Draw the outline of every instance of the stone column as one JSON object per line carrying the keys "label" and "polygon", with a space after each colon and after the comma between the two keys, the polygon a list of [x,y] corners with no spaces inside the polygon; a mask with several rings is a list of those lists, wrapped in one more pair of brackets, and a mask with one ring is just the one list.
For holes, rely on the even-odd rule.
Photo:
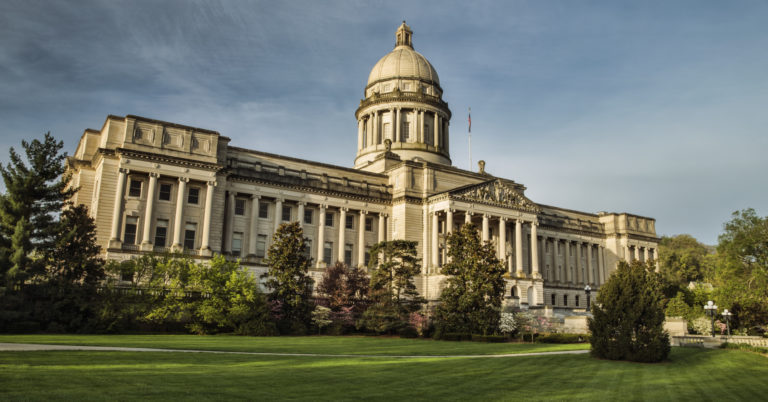
{"label": "stone column", "polygon": [[111,227],[110,243],[109,247],[121,247],[120,234],[120,230],[122,214],[122,208],[126,178],[129,171],[129,169],[119,168],[118,178],[116,187],[115,200],[113,208],[112,229]]}
{"label": "stone column", "polygon": [[486,242],[489,241],[489,215],[487,214],[483,214],[482,221],[482,242]]}
{"label": "stone column", "polygon": [[581,284],[583,281],[583,277],[584,273],[582,271],[583,267],[582,260],[582,243],[577,241],[575,244],[576,250],[575,255],[576,259],[575,276],[574,284],[577,285]]}
{"label": "stone column", "polygon": [[189,180],[188,178],[180,177],[179,180],[176,203],[176,208],[174,222],[174,240],[172,246],[172,250],[177,251],[182,249],[182,232],[183,209],[185,201],[186,188],[186,184]]}
{"label": "stone column", "polygon": [[210,235],[211,219],[213,203],[213,198],[214,188],[216,185],[216,181],[208,181],[207,183],[205,204],[202,234],[201,255],[208,256],[212,255],[212,252],[210,248]]}
{"label": "stone column", "polygon": [[359,215],[358,236],[358,266],[363,267],[365,262],[364,258],[365,250],[365,240],[364,236],[365,230],[365,222],[367,211],[361,210]]}
{"label": "stone column", "polygon": [[378,242],[386,241],[386,214],[382,213],[379,213],[378,222]]}
{"label": "stone column", "polygon": [[322,267],[324,263],[323,257],[324,249],[325,222],[326,218],[326,205],[320,205],[319,213],[318,230],[316,238],[317,240],[317,261],[316,263],[317,267]]}
{"label": "stone column", "polygon": [[365,148],[366,146],[363,136],[363,131],[362,127],[363,123],[362,122],[362,117],[358,122],[358,149],[359,151]]}
{"label": "stone column", "polygon": [[143,226],[142,241],[140,248],[144,251],[151,251],[153,248],[153,243],[150,239],[151,233],[151,224],[153,220],[153,211],[157,181],[159,174],[154,172],[149,174],[149,181]]}
{"label": "stone column", "polygon": [[425,110],[421,109],[418,112],[418,138],[420,143],[426,143],[424,136],[424,111]]}
{"label": "stone column", "polygon": [[604,261],[604,248],[601,244],[598,247],[598,272],[599,274],[598,285],[605,283],[606,279],[606,275]]}
{"label": "stone column", "polygon": [[396,138],[395,120],[396,120],[395,115],[395,109],[396,108],[392,107],[389,110],[390,114],[390,118],[392,127],[390,134],[392,138],[389,139],[394,143]]}
{"label": "stone column", "polygon": [[394,129],[395,135],[395,142],[402,142],[401,133],[401,108],[399,107],[397,108],[396,109],[396,116],[395,131]]}
{"label": "stone column", "polygon": [[585,280],[585,284],[589,284],[593,285],[595,284],[593,267],[592,258],[592,252],[593,248],[591,243],[586,243],[587,247],[587,270],[586,268],[587,274]]}
{"label": "stone column", "polygon": [[523,255],[522,250],[523,246],[522,239],[522,220],[517,219],[515,223],[515,252],[514,250],[516,261],[515,265],[516,271],[516,275],[521,278],[524,274],[523,267]]}
{"label": "stone column", "polygon": [[432,212],[432,219],[431,232],[432,236],[431,253],[432,256],[431,261],[432,266],[435,271],[438,267],[439,255],[438,257],[439,249],[439,241],[438,232],[439,220],[439,216],[437,212]]}
{"label": "stone column", "polygon": [[372,127],[373,143],[375,144],[379,144],[378,129],[378,114],[375,110],[372,113]]}
{"label": "stone column", "polygon": [[570,257],[570,240],[564,239],[564,270],[565,282],[575,284],[574,276],[571,270]]}
{"label": "stone column", "polygon": [[498,250],[499,260],[506,263],[506,218],[500,216],[499,221],[499,239]]}
{"label": "stone column", "polygon": [[273,233],[277,231],[282,219],[282,209],[283,199],[277,198],[275,204],[274,228]]}
{"label": "stone column", "polygon": [[465,214],[465,224],[471,224],[472,222],[472,213],[468,211],[466,211]]}
{"label": "stone column", "polygon": [[640,257],[639,252],[639,246],[637,245],[635,245],[633,251],[633,260],[639,260]]}
{"label": "stone column", "polygon": [[436,149],[439,145],[439,117],[437,112],[435,110],[434,115],[434,122],[433,126],[434,140],[434,145]]}
{"label": "stone column", "polygon": [[235,193],[234,191],[230,190],[227,195],[226,213],[226,217],[223,240],[224,244],[223,250],[226,254],[231,252],[231,240],[233,231],[234,221]]}
{"label": "stone column", "polygon": [[345,235],[346,213],[349,209],[343,206],[340,210],[340,218],[338,234],[338,241],[339,245],[338,250],[338,260],[344,262]]}
{"label": "stone column", "polygon": [[647,247],[645,247],[643,248],[644,252],[644,262],[646,262],[646,264],[649,260],[649,248]]}
{"label": "stone column", "polygon": [[258,233],[258,219],[260,196],[255,194],[251,196],[251,210],[249,223],[250,229],[248,251],[248,256],[255,256],[256,252],[256,248]]}
{"label": "stone column", "polygon": [[297,219],[299,226],[303,228],[304,222],[304,215],[306,202],[298,202],[297,215]]}
{"label": "stone column", "polygon": [[538,240],[537,231],[538,222],[531,222],[531,242],[532,264],[532,276],[535,278],[540,278],[541,276],[539,270]]}
{"label": "stone column", "polygon": [[452,233],[454,229],[453,214],[453,209],[449,208],[446,211],[446,234],[451,233]]}
{"label": "stone column", "polygon": [[629,244],[627,243],[624,248],[625,254],[625,259],[628,263],[632,261],[632,259]]}

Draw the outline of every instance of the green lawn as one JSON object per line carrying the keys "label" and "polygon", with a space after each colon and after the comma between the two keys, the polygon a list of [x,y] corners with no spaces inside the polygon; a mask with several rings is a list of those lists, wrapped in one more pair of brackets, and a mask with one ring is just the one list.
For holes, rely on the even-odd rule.
{"label": "green lawn", "polygon": [[419,339],[407,339],[359,336],[258,337],[173,335],[0,335],[0,342],[111,346],[229,351],[292,353],[379,355],[407,355],[411,356],[432,355],[498,354],[536,352],[564,350],[584,350],[589,348],[589,344],[565,344],[559,345],[504,343],[493,344],[474,342],[450,342]]}
{"label": "green lawn", "polygon": [[[318,400],[494,400],[511,399],[534,400],[712,400],[764,400],[768,392],[768,359],[760,355],[741,351],[674,348],[670,360],[661,364],[643,364],[595,360],[587,355],[559,355],[501,358],[440,358],[296,357],[142,352],[53,351],[49,352],[0,352],[0,400],[100,400],[151,399],[223,400],[234,399],[264,400],[287,399]],[[397,355],[419,350],[412,343],[397,339],[359,338],[257,338],[254,345],[244,341],[254,338],[219,337],[161,337],[145,337],[135,337],[132,345],[169,344],[188,346],[196,343],[210,350],[218,343],[227,348],[276,351],[282,342],[305,349],[312,342],[326,352],[362,352],[339,347],[340,342]],[[59,339],[59,343],[110,343],[108,339],[127,342],[131,337],[57,337],[45,340]],[[433,351],[440,345],[456,351],[471,345],[412,340],[422,344],[424,350]],[[490,353],[481,347],[511,347],[516,345],[479,345],[478,353]],[[13,337],[18,341],[31,342],[31,337]],[[0,343],[10,340],[0,336]]]}

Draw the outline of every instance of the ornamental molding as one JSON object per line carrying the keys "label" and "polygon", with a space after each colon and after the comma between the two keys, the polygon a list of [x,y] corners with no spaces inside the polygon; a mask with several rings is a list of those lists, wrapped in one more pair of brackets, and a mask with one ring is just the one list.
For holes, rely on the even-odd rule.
{"label": "ornamental molding", "polygon": [[518,190],[500,179],[493,179],[488,181],[463,187],[446,192],[431,198],[431,201],[435,201],[445,199],[468,202],[500,207],[534,213],[540,213],[541,209]]}
{"label": "ornamental molding", "polygon": [[391,198],[384,198],[368,197],[360,195],[329,190],[314,187],[295,185],[261,179],[230,174],[226,177],[228,182],[239,183],[254,185],[262,185],[275,188],[283,188],[303,193],[307,193],[326,196],[347,201],[350,200],[370,203],[378,205],[391,206]]}
{"label": "ornamental molding", "polygon": [[159,154],[121,148],[118,148],[114,151],[119,155],[131,158],[154,162],[159,162],[169,164],[203,169],[217,172],[225,168],[219,164],[203,162],[189,159],[168,156]]}

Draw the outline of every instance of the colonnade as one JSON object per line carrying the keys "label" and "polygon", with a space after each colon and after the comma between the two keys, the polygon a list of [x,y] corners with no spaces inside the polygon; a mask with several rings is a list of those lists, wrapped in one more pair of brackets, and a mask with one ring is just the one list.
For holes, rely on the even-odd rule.
{"label": "colonnade", "polygon": [[[360,117],[358,121],[358,151],[371,146],[384,143],[386,133],[382,132],[381,127],[384,116],[383,112],[389,112],[391,124],[393,129],[390,135],[393,143],[402,142],[416,142],[430,144],[438,148],[448,149],[448,132],[449,120],[437,111],[424,108],[407,108],[415,119],[415,132],[409,132],[410,141],[402,132],[404,115],[409,113],[401,107],[392,107],[388,109],[373,110]],[[433,123],[432,129],[427,132],[425,121],[428,112],[432,114]]]}

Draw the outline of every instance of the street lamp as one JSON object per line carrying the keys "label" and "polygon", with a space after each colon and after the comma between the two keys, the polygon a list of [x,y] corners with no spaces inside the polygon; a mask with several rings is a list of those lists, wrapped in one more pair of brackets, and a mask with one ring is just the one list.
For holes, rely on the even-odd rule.
{"label": "street lamp", "polygon": [[711,318],[712,337],[714,338],[715,336],[714,325],[714,319],[718,307],[711,300],[707,302],[707,303],[704,307],[706,314],[710,316]]}
{"label": "street lamp", "polygon": [[723,310],[722,315],[726,323],[728,337],[730,337],[730,328],[729,324],[731,317],[733,314],[726,309]]}
{"label": "street lamp", "polygon": [[591,289],[589,285],[586,285],[584,289],[586,296],[586,307],[588,313],[590,309],[590,299]]}

